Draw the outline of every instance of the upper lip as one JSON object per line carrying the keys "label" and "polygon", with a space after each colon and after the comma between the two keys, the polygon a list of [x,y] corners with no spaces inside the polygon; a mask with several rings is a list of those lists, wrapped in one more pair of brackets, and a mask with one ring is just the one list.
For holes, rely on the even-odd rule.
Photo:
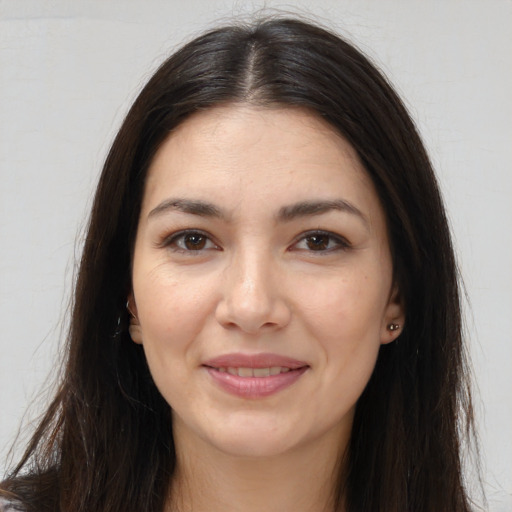
{"label": "upper lip", "polygon": [[292,369],[296,369],[309,366],[306,362],[298,360],[285,356],[269,353],[252,354],[234,353],[217,356],[204,362],[203,365],[214,368],[257,368],[280,367],[284,367]]}

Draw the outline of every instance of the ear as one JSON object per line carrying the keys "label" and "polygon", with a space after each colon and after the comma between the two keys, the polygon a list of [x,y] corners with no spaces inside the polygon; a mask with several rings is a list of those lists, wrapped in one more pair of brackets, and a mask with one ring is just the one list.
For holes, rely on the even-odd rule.
{"label": "ear", "polygon": [[397,284],[393,285],[383,318],[383,322],[381,328],[381,344],[387,344],[396,340],[403,330],[405,321],[405,309]]}
{"label": "ear", "polygon": [[134,298],[133,291],[131,291],[128,297],[126,306],[130,317],[129,331],[132,341],[138,344],[142,344],[142,330],[139,322],[136,303]]}

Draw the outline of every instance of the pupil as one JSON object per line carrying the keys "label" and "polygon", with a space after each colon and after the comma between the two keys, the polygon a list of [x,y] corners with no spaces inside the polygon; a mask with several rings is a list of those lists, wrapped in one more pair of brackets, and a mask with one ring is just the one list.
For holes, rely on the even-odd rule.
{"label": "pupil", "polygon": [[308,248],[312,250],[323,250],[327,248],[328,246],[329,241],[329,237],[325,235],[316,235],[314,236],[308,237],[307,242]]}
{"label": "pupil", "polygon": [[203,249],[206,243],[206,238],[203,236],[199,234],[188,234],[185,238],[185,246],[189,249],[194,250],[198,250]]}

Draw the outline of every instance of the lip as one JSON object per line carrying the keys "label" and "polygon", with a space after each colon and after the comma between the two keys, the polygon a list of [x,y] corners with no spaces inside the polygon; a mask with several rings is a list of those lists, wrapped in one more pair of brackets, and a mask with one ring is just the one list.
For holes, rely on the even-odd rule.
{"label": "lip", "polygon": [[[233,395],[248,399],[256,399],[270,396],[294,384],[310,368],[306,362],[275,354],[265,353],[251,355],[239,353],[233,353],[219,356],[206,361],[202,364],[214,382],[223,390]],[[285,373],[263,377],[243,377],[219,371],[218,368],[229,368],[227,367],[242,368],[251,368],[284,367],[290,369]]]}

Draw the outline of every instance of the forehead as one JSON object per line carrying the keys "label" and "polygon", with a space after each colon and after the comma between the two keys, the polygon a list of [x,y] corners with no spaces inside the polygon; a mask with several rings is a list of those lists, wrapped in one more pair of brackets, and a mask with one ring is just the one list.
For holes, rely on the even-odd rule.
{"label": "forehead", "polygon": [[312,196],[324,199],[336,199],[340,196],[363,207],[373,217],[380,205],[371,180],[351,145],[320,117],[304,109],[294,108],[260,108],[244,105],[233,105],[213,108],[190,116],[171,133],[158,150],[149,168],[142,210],[146,211],[170,196],[192,196],[196,199],[220,202],[228,208],[254,201],[263,207],[307,200]]}

